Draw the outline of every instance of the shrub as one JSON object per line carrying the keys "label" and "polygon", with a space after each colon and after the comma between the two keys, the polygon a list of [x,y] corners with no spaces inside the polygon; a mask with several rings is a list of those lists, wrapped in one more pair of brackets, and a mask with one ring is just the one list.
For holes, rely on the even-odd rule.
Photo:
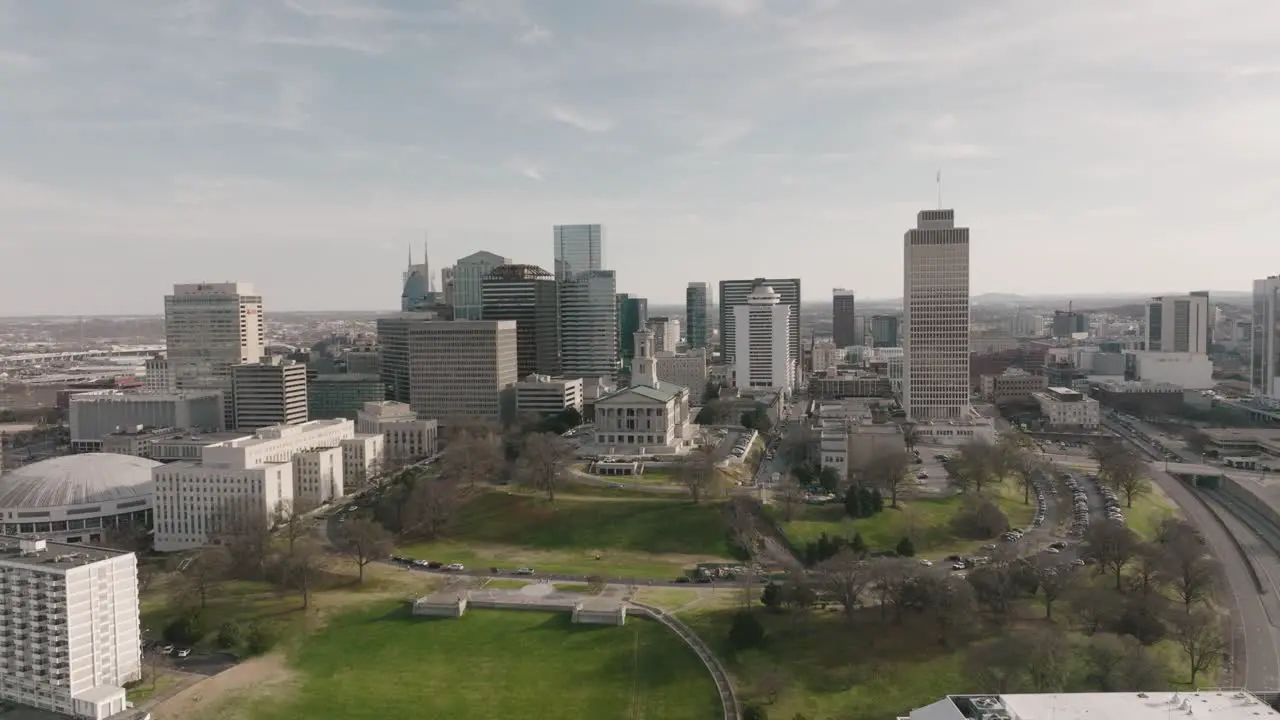
{"label": "shrub", "polygon": [[768,720],[768,716],[767,709],[761,705],[749,705],[743,708],[742,720]]}
{"label": "shrub", "polygon": [[992,502],[985,500],[966,506],[953,518],[952,529],[956,535],[970,539],[991,539],[1007,531],[1010,526],[1007,516]]}
{"label": "shrub", "polygon": [[186,645],[192,645],[198,642],[203,636],[203,630],[198,612],[186,613],[169,623],[163,630],[163,636],[167,642]]}
{"label": "shrub", "polygon": [[234,647],[240,643],[242,636],[242,632],[240,627],[235,621],[227,621],[220,626],[215,641],[218,647],[224,649],[229,649]]}
{"label": "shrub", "polygon": [[274,647],[276,640],[275,636],[271,632],[265,625],[255,622],[249,628],[245,641],[245,649],[251,655],[258,655],[263,654],[269,651]]}
{"label": "shrub", "polygon": [[898,556],[905,557],[913,557],[915,554],[915,548],[909,537],[903,537],[897,544],[895,547],[895,551]]}
{"label": "shrub", "polygon": [[734,616],[728,638],[730,646],[735,650],[748,650],[759,646],[764,642],[766,631],[754,614],[747,612],[740,612]]}

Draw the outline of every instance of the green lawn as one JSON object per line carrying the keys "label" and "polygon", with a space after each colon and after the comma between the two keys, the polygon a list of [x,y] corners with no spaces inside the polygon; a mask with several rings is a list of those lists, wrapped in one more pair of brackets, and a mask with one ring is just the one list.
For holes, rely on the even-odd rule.
{"label": "green lawn", "polygon": [[[302,601],[297,593],[283,593],[266,582],[228,581],[219,584],[209,592],[205,608],[200,611],[201,627],[205,636],[200,646],[212,647],[213,639],[224,622],[233,621],[240,625],[243,637],[252,623],[260,623],[269,628],[275,637],[286,638],[294,635],[306,625],[307,615],[302,612]],[[153,588],[141,596],[141,620],[146,637],[160,639],[165,627],[181,614],[181,609],[162,588]]]}
{"label": "green lawn", "polygon": [[585,499],[560,499],[553,505],[539,497],[493,493],[478,497],[463,508],[457,521],[449,530],[447,539],[402,547],[402,552],[415,558],[461,563],[475,568],[528,566],[545,573],[598,574],[613,578],[671,578],[700,561],[729,559],[728,536],[719,504],[693,504],[686,499],[666,500],[645,499],[600,501]]}
{"label": "green lawn", "polygon": [[1177,508],[1158,486],[1152,484],[1150,491],[1135,498],[1132,508],[1125,508],[1126,523],[1136,534],[1146,540],[1150,540],[1154,538],[1161,523],[1168,517],[1182,515]]}
{"label": "green lawn", "polygon": [[701,720],[719,716],[719,700],[709,673],[678,637],[657,623],[633,618],[623,627],[572,625],[567,614],[479,610],[458,619],[413,618],[403,605],[385,606],[338,617],[323,630],[309,638],[290,659],[301,677],[297,689],[284,697],[256,700],[247,716],[253,720],[296,720],[300,718],[342,718],[346,720],[414,720],[421,718],[480,720],[545,716],[572,719],[665,720]]}
{"label": "green lawn", "polygon": [[[935,556],[970,552],[987,541],[972,541],[957,539],[951,532],[951,520],[961,509],[966,496],[954,495],[946,498],[901,499],[898,509],[889,508],[870,518],[854,520],[846,515],[843,505],[838,503],[818,506],[806,505],[795,508],[794,521],[780,523],[783,531],[791,542],[798,547],[815,540],[824,532],[831,536],[851,537],[856,531],[872,550],[890,550],[904,537],[911,537],[919,556]],[[990,489],[990,495],[1008,516],[1012,525],[1018,527],[1027,525],[1034,519],[1035,509],[1033,504],[1024,504],[1021,492],[1010,482]],[[780,518],[784,511],[775,508],[775,515]]]}

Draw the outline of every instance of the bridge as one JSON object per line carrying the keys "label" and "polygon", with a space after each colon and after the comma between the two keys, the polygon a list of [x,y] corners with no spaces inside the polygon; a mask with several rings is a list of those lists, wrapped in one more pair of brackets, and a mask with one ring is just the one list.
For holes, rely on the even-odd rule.
{"label": "bridge", "polygon": [[115,346],[107,348],[45,353],[30,353],[0,356],[0,368],[48,364],[96,358],[137,357],[149,357],[166,349],[166,345],[140,345],[138,346]]}

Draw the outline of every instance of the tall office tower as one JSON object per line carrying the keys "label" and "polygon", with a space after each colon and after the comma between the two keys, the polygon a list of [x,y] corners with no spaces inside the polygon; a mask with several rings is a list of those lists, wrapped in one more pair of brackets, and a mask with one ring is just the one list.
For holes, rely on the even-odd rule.
{"label": "tall office tower", "polygon": [[917,421],[961,419],[970,405],[970,372],[969,228],[955,228],[954,209],[919,211],[916,228],[906,232],[904,239],[904,363],[903,404],[908,418]]}
{"label": "tall office tower", "polygon": [[142,679],[140,612],[135,554],[87,545],[59,543],[33,537],[0,537],[0,614],[8,628],[0,648],[0,699],[68,716],[90,718],[122,717],[129,706],[125,684]]}
{"label": "tall office tower", "polygon": [[449,266],[441,269],[441,302],[446,305],[453,306],[455,302],[454,294],[455,290],[455,266]]}
{"label": "tall office tower", "polygon": [[708,348],[711,344],[711,329],[708,324],[710,315],[710,295],[708,283],[702,282],[690,282],[686,290],[686,300],[685,329],[687,344],[690,349]]}
{"label": "tall office tower", "polygon": [[1210,299],[1207,291],[1198,291],[1185,295],[1154,297],[1147,303],[1145,320],[1147,352],[1177,352],[1201,354],[1208,354],[1212,328]]}
{"label": "tall office tower", "polygon": [[583,273],[560,283],[561,301],[561,348],[562,376],[567,377],[613,377],[619,367],[618,322],[615,275],[613,271],[595,270]]}
{"label": "tall office tower", "polygon": [[225,425],[234,426],[234,407],[231,401],[232,369],[236,365],[258,361],[265,353],[262,299],[248,283],[176,284],[172,294],[165,297],[165,320],[168,366],[176,390],[221,390],[224,395]]}
{"label": "tall office tower", "polygon": [[517,368],[518,341],[516,321],[457,321],[421,320],[411,323],[409,328],[410,364],[410,407],[419,418],[436,419],[444,427],[467,423],[500,421],[505,418],[502,404],[504,392],[513,388],[518,379]]}
{"label": "tall office tower", "polygon": [[236,430],[254,430],[264,427],[283,424],[300,424],[308,421],[307,365],[277,357],[263,357],[260,362],[233,366],[233,384],[232,399]]}
{"label": "tall office tower", "polygon": [[402,313],[376,318],[376,332],[379,351],[378,372],[386,389],[385,400],[408,404],[410,400],[410,347],[409,330],[416,323],[431,320],[445,320],[450,318],[438,313],[429,311],[423,312]]}
{"label": "tall office tower", "polygon": [[780,297],[780,302],[791,307],[791,335],[794,343],[792,361],[799,364],[801,356],[800,312],[801,282],[799,278],[785,279],[773,279],[758,278],[750,280],[722,280],[719,284],[719,311],[720,337],[723,359],[726,364],[732,364],[735,347],[734,307],[744,305],[756,287],[763,285],[771,287]]}
{"label": "tall office tower", "polygon": [[513,260],[485,251],[480,251],[458,260],[454,266],[454,286],[453,295],[454,318],[458,320],[480,320],[482,316],[482,287],[483,279],[496,268],[505,264],[511,264]]}
{"label": "tall office tower", "polygon": [[791,334],[792,305],[782,303],[782,297],[770,287],[762,284],[757,286],[748,297],[746,303],[735,305],[733,322],[735,347],[733,355],[733,380],[736,388],[747,389],[791,390],[796,382],[796,360],[792,353],[794,343]]}
{"label": "tall office tower", "polygon": [[560,305],[558,284],[551,273],[535,265],[508,264],[497,267],[484,278],[482,285],[482,320],[514,320],[517,324],[517,375],[522,378],[532,374],[553,375],[560,374]]}
{"label": "tall office tower", "polygon": [[565,281],[587,272],[603,270],[603,227],[597,224],[586,225],[558,225],[554,227],[554,248],[555,276],[558,281]]}
{"label": "tall office tower", "polygon": [[864,344],[862,334],[858,332],[855,308],[855,291],[840,288],[833,290],[833,340],[836,345],[841,348]]}
{"label": "tall office tower", "polygon": [[1066,311],[1055,310],[1052,325],[1053,337],[1066,338],[1076,333],[1089,333],[1090,325],[1089,316],[1085,313],[1070,310]]}
{"label": "tall office tower", "polygon": [[649,318],[646,326],[654,332],[654,352],[675,352],[679,343],[680,333],[680,325],[678,319],[666,316],[654,316]]}
{"label": "tall office tower", "polygon": [[646,328],[649,321],[647,299],[638,297],[633,297],[625,293],[620,293],[615,296],[617,317],[619,353],[622,369],[629,369],[636,352],[635,340],[637,332]]}
{"label": "tall office tower", "polygon": [[897,316],[891,315],[873,315],[870,319],[870,333],[872,337],[874,347],[898,347],[900,342],[899,335],[899,320]]}
{"label": "tall office tower", "polygon": [[1250,378],[1251,392],[1256,395],[1280,400],[1280,274],[1253,281],[1252,337],[1250,355]]}

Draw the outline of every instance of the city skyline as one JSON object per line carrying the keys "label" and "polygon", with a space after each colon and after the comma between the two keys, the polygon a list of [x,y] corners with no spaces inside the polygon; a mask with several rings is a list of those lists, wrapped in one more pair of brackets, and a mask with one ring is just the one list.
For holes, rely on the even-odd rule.
{"label": "city skyline", "polygon": [[[1240,266],[1280,259],[1261,241],[1277,223],[1274,126],[1280,110],[1268,91],[1279,76],[1266,28],[1280,24],[1280,6],[1256,0],[1178,6],[1147,0],[1119,5],[1090,0],[1047,8],[1027,3],[961,4],[922,0],[906,6],[748,0],[639,0],[601,7],[532,0],[432,3],[277,0],[171,4],[152,0],[100,9],[53,0],[10,7],[0,28],[0,80],[6,84],[6,167],[0,175],[0,204],[7,230],[0,242],[0,306],[6,314],[148,311],[169,282],[251,280],[281,309],[391,308],[384,285],[400,271],[405,244],[431,232],[433,268],[480,249],[551,269],[550,227],[583,219],[606,225],[620,289],[676,303],[689,280],[802,276],[809,288],[851,287],[865,298],[896,296],[897,238],[906,217],[935,204],[939,168],[943,204],[962,210],[975,234],[973,292],[1109,292],[1131,286],[1135,266],[1152,275],[1151,290],[1199,287],[1247,290],[1253,277]],[[1024,272],[1046,264],[1046,248],[1068,246],[1076,257],[1104,258],[1085,273]],[[65,287],[46,292],[50,276]]]}

